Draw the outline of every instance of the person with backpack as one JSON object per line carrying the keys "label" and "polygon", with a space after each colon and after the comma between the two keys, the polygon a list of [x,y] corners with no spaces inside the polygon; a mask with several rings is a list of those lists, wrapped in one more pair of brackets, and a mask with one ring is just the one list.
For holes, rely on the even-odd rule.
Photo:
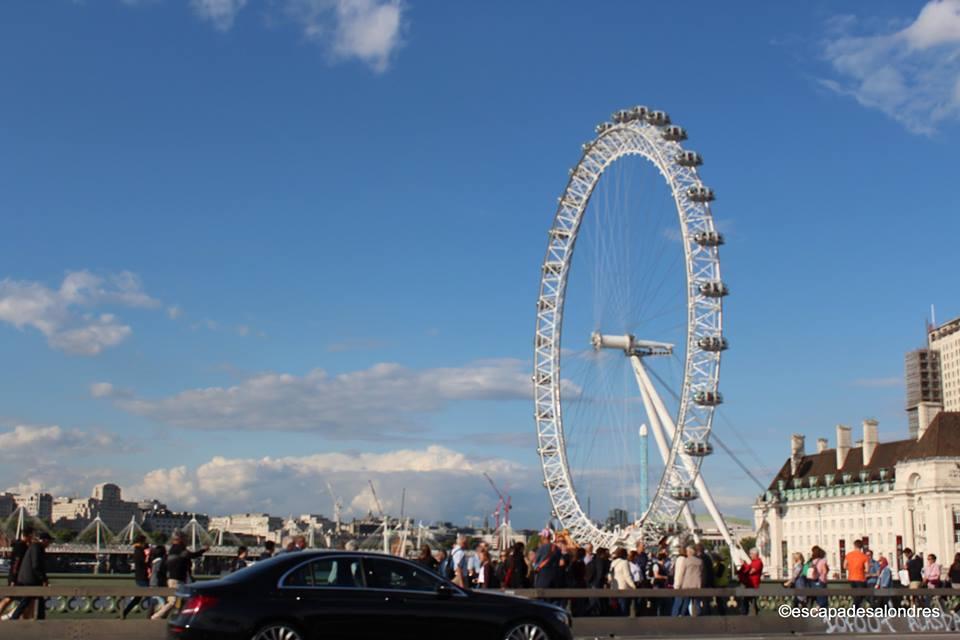
{"label": "person with backpack", "polygon": [[[826,552],[816,544],[811,550],[811,561],[807,570],[806,580],[808,588],[819,588],[826,589],[829,576],[829,566],[826,559]],[[816,603],[819,608],[826,608],[828,605],[828,599],[825,595],[816,597]]]}
{"label": "person with backpack", "polygon": [[[788,588],[801,589],[806,586],[806,574],[805,576],[806,563],[803,554],[799,552],[794,552],[791,557],[792,566],[789,578],[784,582],[784,586]],[[798,596],[794,596],[794,606],[802,606],[805,602],[805,598]]]}
{"label": "person with backpack", "polygon": [[[209,548],[205,548],[195,551],[190,551],[185,545],[182,534],[176,534],[169,549],[166,561],[167,577],[167,587],[174,589],[181,585],[191,582],[191,565],[194,559],[201,557]],[[172,610],[176,601],[176,597],[169,597],[166,602],[157,612],[152,615],[150,619],[164,619]]]}
{"label": "person with backpack", "polygon": [[437,573],[446,580],[452,582],[455,576],[451,558],[444,549],[439,549],[436,553]]}

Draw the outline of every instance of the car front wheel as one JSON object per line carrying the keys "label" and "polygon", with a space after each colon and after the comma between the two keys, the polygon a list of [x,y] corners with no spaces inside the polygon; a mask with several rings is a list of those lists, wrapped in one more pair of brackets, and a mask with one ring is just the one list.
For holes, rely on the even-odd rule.
{"label": "car front wheel", "polygon": [[502,640],[550,640],[548,633],[538,624],[533,622],[522,622],[511,627],[504,636]]}
{"label": "car front wheel", "polygon": [[303,640],[303,637],[297,629],[286,623],[278,623],[269,623],[262,627],[253,635],[251,640]]}

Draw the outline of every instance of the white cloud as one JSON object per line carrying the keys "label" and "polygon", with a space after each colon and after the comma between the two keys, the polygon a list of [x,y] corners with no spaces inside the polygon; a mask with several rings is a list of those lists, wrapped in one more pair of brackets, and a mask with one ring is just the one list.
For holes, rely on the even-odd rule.
{"label": "white cloud", "polygon": [[177,305],[173,305],[168,307],[166,311],[168,318],[175,320],[180,318],[183,313],[182,308]]}
{"label": "white cloud", "polygon": [[832,35],[824,44],[824,55],[835,71],[835,77],[821,80],[823,85],[840,94],[851,96],[863,106],[881,111],[915,133],[932,134],[941,123],[960,118],[960,0],[933,0],[924,6],[917,18],[905,28],[867,35],[853,35],[852,30],[857,24],[857,20],[849,16],[833,21],[831,27]]}
{"label": "white cloud", "polygon": [[365,63],[378,72],[386,71],[392,56],[402,43],[401,36],[404,6],[399,0],[287,0],[287,11],[301,27],[305,36],[310,40],[324,45],[335,57],[343,59],[357,59]]}
{"label": "white cloud", "polygon": [[82,355],[96,355],[106,348],[116,346],[131,335],[132,329],[110,313],[91,313],[92,308],[104,306],[151,308],[158,306],[159,302],[145,293],[139,278],[128,271],[103,277],[84,271],[74,271],[66,275],[59,288],[53,289],[38,282],[7,279],[0,281],[0,322],[5,322],[19,329],[30,327],[39,331],[46,337],[50,346],[68,353]]}
{"label": "white cloud", "polygon": [[332,438],[349,439],[379,438],[387,435],[406,436],[422,431],[414,418],[423,414],[438,411],[455,401],[476,400],[529,399],[531,392],[530,374],[524,361],[512,359],[473,362],[462,367],[450,367],[416,370],[392,363],[379,363],[367,369],[334,375],[318,368],[302,376],[283,373],[264,373],[252,376],[234,386],[189,389],[171,396],[155,399],[118,395],[109,383],[98,383],[90,391],[99,397],[112,397],[116,405],[126,411],[177,426],[204,429],[317,431]]}
{"label": "white cloud", "polygon": [[[487,472],[507,482],[513,478],[515,485],[530,485],[536,493],[540,485],[531,481],[535,474],[529,469],[509,460],[476,458],[441,446],[430,446],[423,449],[408,449],[377,453],[331,453],[273,458],[228,458],[217,456],[193,469],[182,466],[150,471],[140,484],[130,489],[130,495],[143,498],[154,497],[178,506],[200,507],[218,513],[264,510],[277,514],[312,512],[330,513],[330,506],[323,490],[327,481],[344,500],[346,516],[363,514],[375,509],[367,480],[373,480],[383,508],[396,514],[399,509],[401,487],[406,488],[407,512],[426,519],[444,517],[462,521],[466,515],[485,511],[495,501],[482,474]],[[321,504],[311,503],[321,495]]]}
{"label": "white cloud", "polygon": [[0,432],[0,458],[8,462],[28,460],[35,455],[42,455],[49,459],[63,453],[97,449],[111,444],[111,439],[107,434],[71,429],[64,429],[57,425],[16,425],[13,429]]}
{"label": "white cloud", "polygon": [[222,31],[226,31],[232,28],[237,14],[242,10],[247,3],[247,0],[190,0],[190,4],[195,13],[202,19],[206,20],[212,23],[215,28]]}

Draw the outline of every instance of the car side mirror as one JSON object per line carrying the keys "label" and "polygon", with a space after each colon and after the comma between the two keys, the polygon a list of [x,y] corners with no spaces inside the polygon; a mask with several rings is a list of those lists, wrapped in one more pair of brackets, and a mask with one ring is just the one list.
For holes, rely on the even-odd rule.
{"label": "car side mirror", "polygon": [[440,583],[436,590],[436,594],[438,599],[449,599],[453,596],[455,592],[453,587],[446,583]]}

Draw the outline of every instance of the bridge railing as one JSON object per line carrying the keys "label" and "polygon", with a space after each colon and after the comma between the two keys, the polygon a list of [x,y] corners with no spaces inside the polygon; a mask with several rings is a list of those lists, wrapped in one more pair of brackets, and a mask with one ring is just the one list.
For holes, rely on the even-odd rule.
{"label": "bridge railing", "polygon": [[[726,605],[729,613],[736,613],[736,605],[744,598],[756,599],[757,610],[774,612],[783,605],[804,604],[804,599],[811,603],[818,598],[827,598],[827,607],[844,608],[851,607],[855,599],[862,598],[871,606],[909,607],[914,604],[934,604],[945,611],[960,607],[960,589],[943,588],[933,589],[890,588],[883,589],[837,587],[825,588],[786,588],[781,585],[765,584],[758,589],[743,588],[663,589],[507,589],[498,591],[529,598],[569,602],[573,615],[586,615],[586,609],[574,604],[586,600],[606,602],[623,599],[631,601],[633,615],[643,615],[665,599],[692,598],[708,604],[715,600]],[[144,612],[165,598],[174,595],[174,589],[155,587],[143,588],[131,583],[118,585],[119,579],[102,579],[103,585],[75,585],[54,583],[45,587],[18,587],[0,586],[0,598],[46,597],[48,617],[80,617],[88,615],[99,616],[117,615],[132,596],[142,598],[139,611]],[[603,606],[591,611],[610,613],[610,607]]]}

